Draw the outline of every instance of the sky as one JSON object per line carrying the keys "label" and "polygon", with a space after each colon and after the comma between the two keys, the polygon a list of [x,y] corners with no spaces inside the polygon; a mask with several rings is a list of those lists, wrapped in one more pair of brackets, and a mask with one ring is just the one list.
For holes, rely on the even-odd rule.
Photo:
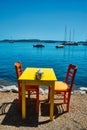
{"label": "sky", "polygon": [[83,41],[87,40],[87,0],[0,0],[0,40],[7,39],[32,39],[51,40],[65,40]]}

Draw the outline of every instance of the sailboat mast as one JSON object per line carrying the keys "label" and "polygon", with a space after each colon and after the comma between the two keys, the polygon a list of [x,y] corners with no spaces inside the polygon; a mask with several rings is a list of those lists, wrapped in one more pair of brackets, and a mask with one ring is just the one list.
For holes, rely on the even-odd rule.
{"label": "sailboat mast", "polygon": [[75,30],[73,28],[73,42],[74,42]]}
{"label": "sailboat mast", "polygon": [[67,26],[65,24],[65,43],[67,40]]}
{"label": "sailboat mast", "polygon": [[71,41],[71,31],[70,29],[69,38],[70,43]]}

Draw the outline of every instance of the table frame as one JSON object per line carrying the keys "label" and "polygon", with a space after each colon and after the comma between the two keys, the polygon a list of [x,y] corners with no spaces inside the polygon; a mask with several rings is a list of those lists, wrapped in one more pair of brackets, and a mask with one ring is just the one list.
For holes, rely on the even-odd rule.
{"label": "table frame", "polygon": [[[26,117],[26,106],[25,108],[26,104],[26,100],[24,99],[26,99],[25,94],[26,93],[25,90],[25,86],[28,85],[34,85],[43,86],[47,85],[45,86],[50,86],[50,120],[52,121],[53,120],[54,108],[54,91],[55,81],[57,80],[55,75],[55,80],[51,80],[47,81],[43,80],[45,81],[39,80],[32,80],[34,81],[30,80],[25,80],[21,79],[21,76],[23,75],[21,75],[18,80],[20,80],[22,85],[22,119],[25,119]],[[53,70],[54,76],[55,74]]]}

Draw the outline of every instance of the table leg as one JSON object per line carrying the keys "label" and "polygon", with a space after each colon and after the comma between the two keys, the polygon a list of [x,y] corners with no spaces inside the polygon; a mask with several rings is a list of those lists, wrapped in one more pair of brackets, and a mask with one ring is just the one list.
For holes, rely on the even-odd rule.
{"label": "table leg", "polygon": [[51,86],[50,89],[50,120],[52,121],[53,120],[54,108],[54,86]]}
{"label": "table leg", "polygon": [[25,85],[23,81],[22,83],[22,119],[25,119],[26,117],[26,101],[25,98],[26,100],[25,93]]}

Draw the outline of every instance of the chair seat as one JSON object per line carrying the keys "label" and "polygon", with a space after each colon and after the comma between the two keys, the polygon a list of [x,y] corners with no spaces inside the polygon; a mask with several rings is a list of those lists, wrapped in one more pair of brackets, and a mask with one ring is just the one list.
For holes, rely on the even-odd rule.
{"label": "chair seat", "polygon": [[61,91],[65,92],[63,91],[68,91],[69,89],[68,85],[64,82],[60,81],[56,81],[55,84],[55,91],[59,91],[57,92]]}

